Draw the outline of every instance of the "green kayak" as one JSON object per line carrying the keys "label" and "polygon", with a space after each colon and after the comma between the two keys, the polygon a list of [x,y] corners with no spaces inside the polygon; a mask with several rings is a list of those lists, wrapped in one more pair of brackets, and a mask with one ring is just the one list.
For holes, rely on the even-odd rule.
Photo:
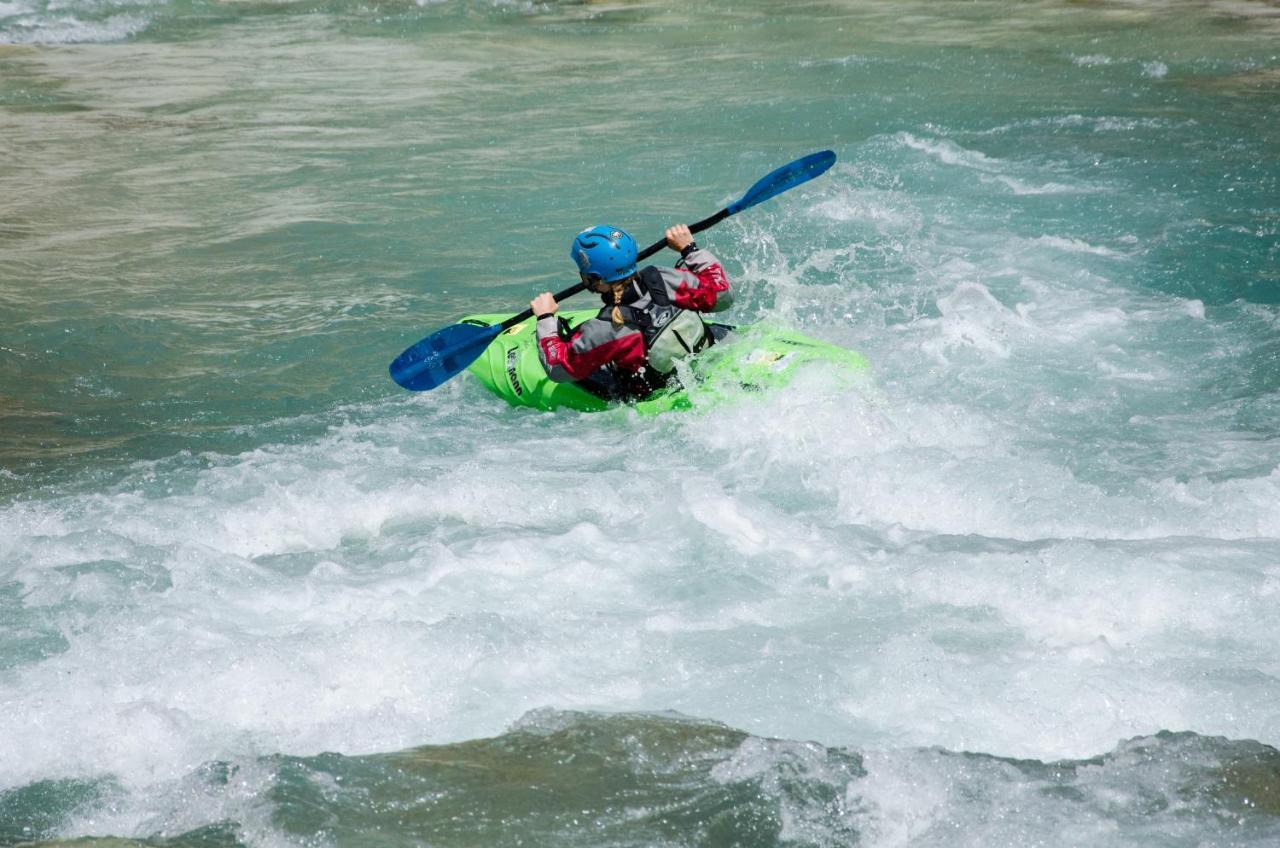
{"label": "green kayak", "polygon": [[[737,393],[762,391],[788,384],[802,364],[820,362],[836,366],[841,372],[853,375],[866,372],[869,364],[861,354],[784,329],[758,325],[733,329],[719,342],[689,361],[699,400],[718,400]],[[550,411],[562,407],[585,411],[598,411],[617,406],[573,384],[550,381],[538,355],[535,333],[535,320],[531,318],[501,333],[468,368],[489,389],[512,404]],[[692,408],[693,404],[684,388],[664,389],[631,406],[644,415]],[[482,327],[501,323],[508,316],[503,314],[470,315],[462,320]],[[596,315],[597,309],[559,313],[573,326]]]}

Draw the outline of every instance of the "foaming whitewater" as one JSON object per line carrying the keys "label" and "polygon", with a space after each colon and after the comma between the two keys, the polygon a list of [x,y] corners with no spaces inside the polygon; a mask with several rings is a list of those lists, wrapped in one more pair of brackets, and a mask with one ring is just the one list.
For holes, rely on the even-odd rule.
{"label": "foaming whitewater", "polygon": [[[1031,427],[1012,433],[954,397],[927,400],[894,384],[837,391],[818,373],[777,396],[655,421],[618,413],[561,416],[507,409],[465,381],[432,395],[340,410],[323,439],[229,455],[184,456],[139,466],[113,491],[8,507],[0,518],[6,580],[21,586],[25,632],[3,681],[4,784],[15,789],[48,778],[117,781],[90,794],[116,812],[108,820],[72,815],[69,832],[156,832],[155,803],[173,804],[164,832],[187,832],[228,815],[224,789],[193,815],[186,783],[210,761],[242,762],[267,751],[387,751],[499,735],[524,711],[544,707],[612,712],[671,710],[718,719],[756,735],[892,752],[925,744],[1042,760],[1099,755],[1121,739],[1179,727],[1231,738],[1278,739],[1273,642],[1277,632],[1275,542],[1250,538],[1249,520],[1274,535],[1276,474],[1246,483],[1148,481],[1126,494],[1078,478]],[[891,783],[876,785],[876,831],[891,845],[932,815],[882,797]],[[930,767],[931,759],[877,754],[872,776]],[[906,325],[921,339],[946,338],[939,318]],[[1006,363],[1015,357],[971,345],[962,352]]]}
{"label": "foaming whitewater", "polygon": [[121,40],[142,32],[152,22],[155,8],[164,6],[164,2],[141,2],[126,0],[81,4],[71,4],[41,0],[19,0],[19,2],[0,2],[0,44],[65,44],[111,42]]}
{"label": "foaming whitewater", "polygon": [[[877,291],[857,281],[858,246],[743,265],[744,308],[866,350],[878,367],[877,384],[841,388],[819,370],[779,394],[652,421],[626,412],[551,415],[507,408],[464,378],[432,394],[343,407],[320,417],[323,437],[139,463],[107,490],[10,504],[0,514],[0,555],[17,623],[0,683],[3,786],[20,794],[50,777],[69,782],[61,833],[197,834],[232,819],[223,838],[267,845],[305,831],[316,791],[358,833],[361,795],[338,778],[362,761],[280,759],[275,752],[363,754],[497,737],[503,747],[523,739],[511,724],[530,709],[710,715],[732,728],[690,780],[712,810],[742,805],[760,820],[719,820],[681,793],[700,829],[833,845],[859,834],[877,844],[945,844],[946,822],[968,822],[977,843],[1047,832],[1093,833],[1099,842],[1182,832],[1166,818],[1116,821],[1114,793],[1141,780],[1128,809],[1207,789],[1236,760],[1230,739],[1280,740],[1276,659],[1280,477],[1269,442],[1242,440],[1207,416],[1170,420],[1160,398],[1204,378],[1167,347],[1170,336],[1215,352],[1202,303],[1123,291],[1108,278],[1134,259],[1067,234],[937,233],[929,210],[897,206],[907,195],[860,187],[857,165],[780,227],[811,221],[908,233],[943,257],[961,234],[981,249],[932,264],[904,309],[902,290]],[[659,794],[620,818],[605,795],[582,801],[591,813],[545,812],[526,826],[557,842],[591,821],[637,845],[664,832],[652,809],[677,802]],[[957,785],[1005,799],[1043,793],[1033,819],[1002,831]],[[1193,820],[1216,822],[1221,807],[1245,821],[1242,842],[1275,836],[1268,819],[1250,818],[1245,791],[1190,804]],[[448,774],[423,777],[431,791],[488,805],[468,780]],[[367,790],[401,796],[418,778],[377,765]],[[403,836],[438,833],[434,805]],[[659,753],[670,765],[690,763],[683,743]],[[1188,741],[1148,740],[1160,730],[1201,733]],[[618,757],[572,749],[604,766]],[[967,759],[948,750],[1022,759]]]}
{"label": "foaming whitewater", "polygon": [[[558,845],[751,844],[1016,844],[1056,834],[1063,845],[1086,838],[1091,844],[1176,843],[1196,838],[1195,821],[1213,822],[1216,844],[1262,844],[1275,837],[1277,752],[1260,744],[1167,733],[1132,740],[1097,758],[1046,763],[929,750],[861,755],[853,750],[751,736],[720,724],[669,714],[598,715],[542,710],[529,713],[500,737],[371,756],[267,757],[212,765],[185,781],[180,791],[188,806],[146,822],[152,831],[182,833],[198,844],[295,844],[319,838],[341,845],[360,841],[394,811],[396,844],[462,845],[511,839]],[[70,809],[103,801],[117,791],[109,786],[65,783],[60,800]],[[223,822],[192,828],[198,806]],[[272,817],[254,799],[265,794],[275,797]],[[317,832],[316,809],[330,812]],[[1017,806],[1020,816],[999,816],[999,810]],[[127,823],[107,813],[112,830]]]}
{"label": "foaming whitewater", "polygon": [[[1280,380],[1276,378],[1274,20],[1246,4],[835,4],[781,17],[767,4],[576,4],[56,3],[0,1],[0,114],[18,152],[0,166],[0,244],[12,282],[0,294],[0,844],[99,837],[152,846],[439,845],[1270,845],[1280,841]],[[788,158],[829,144],[841,158],[828,175],[699,236],[727,265],[738,289],[729,321],[777,323],[865,353],[874,373],[853,382],[818,365],[780,392],[720,398],[691,387],[692,412],[657,417],[512,409],[465,375],[425,395],[398,393],[384,369],[402,347],[461,314],[520,308],[534,290],[560,288],[564,237],[597,216],[645,233],[709,208]],[[628,100],[584,99],[583,80]]]}

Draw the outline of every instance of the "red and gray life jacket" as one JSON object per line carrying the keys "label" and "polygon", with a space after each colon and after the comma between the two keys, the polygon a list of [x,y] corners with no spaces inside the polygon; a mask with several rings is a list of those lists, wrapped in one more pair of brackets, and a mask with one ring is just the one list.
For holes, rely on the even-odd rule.
{"label": "red and gray life jacket", "polygon": [[565,335],[553,315],[538,320],[537,335],[540,356],[550,378],[558,382],[578,382],[588,389],[610,397],[640,396],[665,383],[679,359],[700,351],[713,342],[713,335],[698,313],[725,310],[731,303],[729,281],[721,265],[709,251],[697,247],[687,251],[676,268],[644,267],[625,292],[619,310],[624,320],[620,326],[612,322],[612,294],[602,296],[605,303],[597,316],[584,322]]}

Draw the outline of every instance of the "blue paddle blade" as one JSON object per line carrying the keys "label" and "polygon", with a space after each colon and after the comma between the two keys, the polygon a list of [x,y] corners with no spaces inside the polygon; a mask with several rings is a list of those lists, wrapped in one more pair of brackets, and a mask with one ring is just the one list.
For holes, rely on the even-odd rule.
{"label": "blue paddle blade", "polygon": [[775,170],[758,181],[738,200],[727,207],[728,213],[732,215],[751,207],[814,178],[828,170],[836,160],[836,154],[830,150],[824,150],[804,157]]}
{"label": "blue paddle blade", "polygon": [[390,364],[389,369],[392,379],[403,388],[418,391],[433,389],[462,371],[482,354],[492,340],[503,331],[501,325],[481,326],[466,323],[450,325],[426,337],[407,349]]}

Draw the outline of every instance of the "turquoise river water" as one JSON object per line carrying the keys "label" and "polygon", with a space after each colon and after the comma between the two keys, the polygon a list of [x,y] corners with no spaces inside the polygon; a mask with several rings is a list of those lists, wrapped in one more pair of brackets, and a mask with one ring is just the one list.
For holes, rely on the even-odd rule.
{"label": "turquoise river water", "polygon": [[[494,0],[0,0],[0,845],[297,846],[1259,846],[1280,844],[1280,9],[1262,0],[522,2]],[[469,312],[518,311],[535,292],[574,282],[567,242],[582,226],[609,221],[651,242],[666,224],[709,215],[774,166],[825,147],[841,157],[829,174],[702,235],[738,286],[731,321],[769,320],[866,354],[874,376],[852,388],[816,368],[783,391],[676,416],[512,410],[465,376],[419,396],[391,384],[385,367],[407,344]]]}

